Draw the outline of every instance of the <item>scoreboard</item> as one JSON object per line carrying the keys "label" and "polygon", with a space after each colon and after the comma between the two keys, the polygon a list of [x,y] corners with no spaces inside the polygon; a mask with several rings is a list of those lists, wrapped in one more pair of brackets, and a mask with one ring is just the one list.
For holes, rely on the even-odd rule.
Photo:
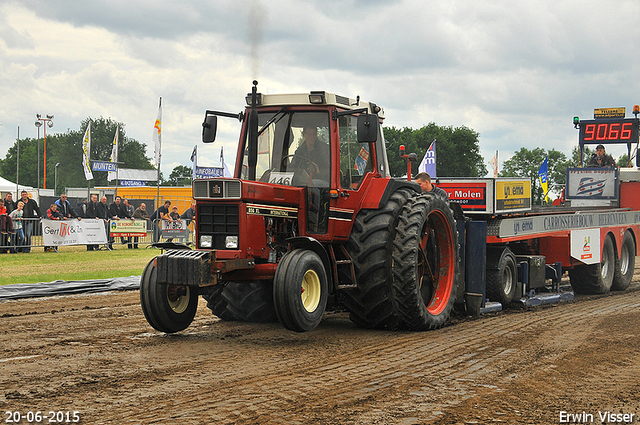
{"label": "scoreboard", "polygon": [[587,144],[627,143],[635,143],[638,139],[638,120],[631,118],[626,119],[622,118],[616,118],[612,119],[580,120],[580,134],[579,139],[580,145]]}

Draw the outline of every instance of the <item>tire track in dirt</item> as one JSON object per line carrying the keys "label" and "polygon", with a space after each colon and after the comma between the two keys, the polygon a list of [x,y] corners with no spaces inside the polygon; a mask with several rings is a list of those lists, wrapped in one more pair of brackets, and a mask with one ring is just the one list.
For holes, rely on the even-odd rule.
{"label": "tire track in dirt", "polygon": [[[515,388],[521,392],[523,376],[555,376],[558,362],[575,374],[581,371],[571,368],[569,356],[579,352],[590,337],[605,339],[614,319],[639,312],[640,293],[636,291],[551,307],[512,312],[466,321],[429,333],[371,331],[355,328],[343,314],[330,314],[316,331],[304,334],[291,333],[274,324],[260,325],[218,321],[201,305],[194,324],[185,332],[170,336],[150,331],[136,302],[100,309],[95,306],[105,302],[97,299],[69,302],[71,311],[55,306],[55,315],[38,306],[41,313],[31,316],[18,314],[2,317],[8,327],[0,333],[3,359],[31,355],[36,358],[0,362],[0,406],[16,408],[47,405],[81,408],[88,423],[130,422],[135,423],[213,423],[262,423],[394,423],[443,420],[445,424],[455,410],[471,412],[470,404],[493,397],[518,405],[505,394]],[[590,382],[595,386],[607,373],[599,368]],[[633,388],[625,384],[621,395],[633,400]],[[29,310],[38,303],[24,302],[13,306]],[[612,376],[623,380],[625,372],[614,372]],[[542,381],[551,392],[554,381]],[[126,300],[136,299],[135,294],[122,295]],[[0,312],[16,310],[2,305]],[[593,368],[598,363],[582,363]],[[7,393],[18,398],[6,399]]]}
{"label": "tire track in dirt", "polygon": [[[585,325],[583,320],[595,321],[601,317],[639,309],[638,294],[634,293],[625,298],[617,296],[563,306],[479,320],[470,323],[466,326],[452,326],[436,332],[399,334],[385,333],[369,334],[368,341],[374,344],[349,353],[335,356],[325,366],[307,365],[295,360],[267,362],[267,374],[252,376],[248,379],[233,379],[222,382],[222,389],[215,390],[217,401],[207,403],[201,391],[191,390],[181,396],[181,401],[195,417],[208,417],[222,423],[230,423],[241,420],[257,421],[268,416],[271,423],[295,423],[296,417],[303,417],[302,421],[323,418],[317,414],[324,411],[332,414],[378,400],[390,401],[396,393],[413,393],[417,405],[451,405],[452,398],[458,403],[476,395],[475,388],[500,392],[500,381],[507,376],[510,370],[524,371],[530,362],[537,358],[538,366],[548,366],[550,361],[582,343],[593,326]],[[579,336],[571,344],[554,349],[553,344],[538,344],[557,332],[558,325]],[[217,367],[238,367],[237,362],[221,360]],[[145,421],[157,416],[157,412],[150,416],[143,415],[136,418]],[[204,377],[199,386],[205,386],[215,380]],[[513,319],[505,328],[505,316]],[[551,333],[545,330],[552,326],[557,326]],[[451,382],[457,383],[453,388],[446,389]],[[510,363],[510,368],[504,368],[502,363]],[[524,355],[519,359],[518,354],[524,351]]]}

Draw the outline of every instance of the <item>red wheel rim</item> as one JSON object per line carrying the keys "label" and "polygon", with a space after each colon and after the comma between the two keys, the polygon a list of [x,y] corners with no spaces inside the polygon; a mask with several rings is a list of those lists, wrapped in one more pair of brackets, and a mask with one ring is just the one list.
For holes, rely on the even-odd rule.
{"label": "red wheel rim", "polygon": [[[454,286],[455,272],[455,249],[457,245],[452,236],[452,229],[446,216],[439,210],[434,210],[429,214],[422,232],[422,238],[420,242],[420,250],[418,262],[418,274],[420,281],[420,291],[428,312],[433,315],[437,315],[443,312],[449,301]],[[430,256],[428,252],[430,243],[429,239],[432,229],[434,238],[432,244],[436,250]]]}

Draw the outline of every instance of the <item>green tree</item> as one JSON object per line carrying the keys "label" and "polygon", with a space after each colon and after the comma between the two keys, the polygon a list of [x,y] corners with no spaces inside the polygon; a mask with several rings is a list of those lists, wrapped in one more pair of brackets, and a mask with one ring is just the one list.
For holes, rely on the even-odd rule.
{"label": "green tree", "polygon": [[[16,173],[19,172],[18,179],[18,184],[37,187],[38,161],[38,154],[37,152],[38,140],[28,138],[19,140],[19,155],[20,159],[19,170],[16,169],[17,156],[18,152],[18,141],[15,142],[13,146],[8,149],[5,159],[0,161],[0,174],[8,180],[16,181]],[[40,145],[41,173],[42,175],[43,143],[40,139]]]}
{"label": "green tree", "polygon": [[616,164],[618,167],[627,167],[632,166],[634,165],[629,163],[629,158],[627,154],[624,154],[620,156],[617,161]]}
{"label": "green tree", "polygon": [[190,167],[182,165],[177,165],[172,171],[169,176],[169,182],[171,186],[190,186],[192,182],[193,169]]}
{"label": "green tree", "polygon": [[571,161],[568,161],[565,154],[559,151],[552,149],[547,152],[542,148],[538,147],[531,150],[523,147],[518,151],[508,160],[503,162],[503,168],[499,175],[501,177],[514,177],[529,178],[532,182],[533,205],[539,205],[543,203],[544,194],[539,181],[538,172],[545,158],[548,156],[548,169],[547,173],[548,183],[548,189],[558,191],[565,184],[566,168],[571,165]]}
{"label": "green tree", "polygon": [[[53,188],[55,177],[55,164],[59,163],[58,171],[57,194],[61,193],[65,187],[104,186],[110,185],[108,181],[106,172],[93,172],[94,179],[89,183],[85,178],[82,163],[82,142],[87,125],[91,120],[91,145],[90,160],[110,161],[113,139],[118,127],[118,166],[122,168],[147,169],[154,169],[151,160],[145,156],[146,149],[145,145],[126,136],[125,129],[125,124],[101,117],[93,120],[89,117],[81,122],[78,130],[70,130],[65,133],[52,134],[47,136],[47,188]],[[20,163],[19,180],[21,184],[37,187],[42,187],[42,176],[40,184],[37,179],[38,159],[37,151],[39,143],[41,155],[40,159],[42,165],[44,154],[43,138],[39,140],[29,139],[21,139],[20,144]],[[16,175],[17,141],[7,152],[6,156],[0,165],[1,174],[6,178],[15,180]],[[41,174],[45,171],[41,165]]]}
{"label": "green tree", "polygon": [[391,176],[402,176],[406,174],[406,164],[399,154],[399,146],[404,144],[406,153],[416,153],[418,161],[412,164],[412,174],[416,173],[419,164],[433,140],[436,140],[436,169],[438,177],[478,177],[487,174],[487,169],[479,150],[479,134],[471,129],[463,126],[455,128],[451,127],[440,127],[433,122],[416,130],[406,127],[400,130],[394,127],[384,128],[385,139]]}

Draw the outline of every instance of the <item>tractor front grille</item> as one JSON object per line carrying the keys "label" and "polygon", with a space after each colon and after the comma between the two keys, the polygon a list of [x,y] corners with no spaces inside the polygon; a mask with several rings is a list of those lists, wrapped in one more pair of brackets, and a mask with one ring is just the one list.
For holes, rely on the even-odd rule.
{"label": "tractor front grille", "polygon": [[197,204],[197,219],[198,233],[201,237],[204,235],[212,235],[212,249],[225,249],[225,238],[228,236],[239,236],[239,205],[235,204]]}

